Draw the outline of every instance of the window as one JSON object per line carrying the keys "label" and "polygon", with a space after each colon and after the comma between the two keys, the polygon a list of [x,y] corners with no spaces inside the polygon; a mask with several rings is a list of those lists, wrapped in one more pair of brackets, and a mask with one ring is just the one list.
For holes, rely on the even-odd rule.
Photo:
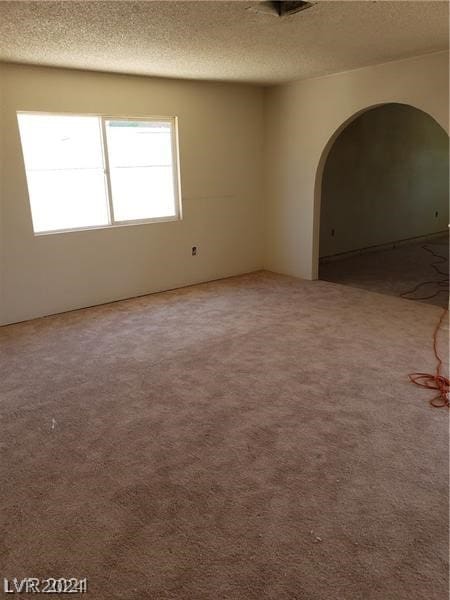
{"label": "window", "polygon": [[153,119],[132,119],[92,116],[59,115],[36,113],[17,113],[25,166],[34,232],[42,233],[176,219],[180,216],[179,185],[176,139],[176,122],[175,118]]}

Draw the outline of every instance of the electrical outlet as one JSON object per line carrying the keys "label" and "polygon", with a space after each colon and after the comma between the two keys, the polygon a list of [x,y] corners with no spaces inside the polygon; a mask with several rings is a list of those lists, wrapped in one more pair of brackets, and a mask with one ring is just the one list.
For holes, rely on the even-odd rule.
{"label": "electrical outlet", "polygon": [[192,256],[197,256],[198,252],[198,246],[192,246],[191,252]]}

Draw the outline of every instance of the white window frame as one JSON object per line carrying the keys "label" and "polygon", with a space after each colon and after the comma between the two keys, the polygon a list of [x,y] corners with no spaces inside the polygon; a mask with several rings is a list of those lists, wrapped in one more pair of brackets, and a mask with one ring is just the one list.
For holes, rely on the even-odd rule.
{"label": "white window frame", "polygon": [[[93,113],[75,113],[36,111],[17,111],[16,115],[38,115],[55,116],[94,117],[99,118],[102,153],[103,170],[105,179],[105,190],[107,198],[107,206],[109,223],[104,225],[97,225],[42,231],[37,232],[33,230],[34,236],[42,236],[56,234],[103,229],[109,229],[134,225],[141,225],[162,222],[182,221],[181,184],[180,173],[178,125],[178,118],[174,116],[138,116],[104,115]],[[171,128],[172,170],[174,195],[175,215],[123,221],[115,221],[114,216],[110,171],[109,166],[107,134],[105,122],[111,120],[169,123]],[[31,218],[31,201],[27,183],[28,198]],[[25,174],[26,169],[24,162]]]}

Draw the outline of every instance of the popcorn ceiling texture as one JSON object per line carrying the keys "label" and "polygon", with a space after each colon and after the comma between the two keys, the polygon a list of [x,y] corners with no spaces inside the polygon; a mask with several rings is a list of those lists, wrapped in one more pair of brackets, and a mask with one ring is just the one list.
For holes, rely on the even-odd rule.
{"label": "popcorn ceiling texture", "polygon": [[281,19],[271,14],[257,12],[259,1],[219,1],[181,1],[124,1],[0,2],[0,61],[12,62],[168,77],[251,82],[269,84],[322,75],[446,49],[448,45],[448,3],[431,1],[320,1],[308,10]]}

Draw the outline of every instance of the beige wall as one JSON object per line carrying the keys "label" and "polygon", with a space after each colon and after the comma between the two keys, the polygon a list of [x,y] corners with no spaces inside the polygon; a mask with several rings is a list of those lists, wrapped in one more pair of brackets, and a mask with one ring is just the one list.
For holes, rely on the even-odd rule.
{"label": "beige wall", "polygon": [[448,52],[441,52],[411,59],[388,63],[321,78],[307,80],[268,89],[266,100],[266,187],[267,191],[266,210],[266,266],[272,270],[306,278],[317,278],[319,246],[320,194],[321,173],[327,154],[335,136],[358,114],[375,105],[394,102],[408,104],[429,113],[448,133]]}
{"label": "beige wall", "polygon": [[320,256],[327,256],[446,230],[449,216],[449,142],[447,134],[432,117],[414,108],[401,104],[387,104],[366,112],[354,120],[343,130],[335,141],[328,155],[323,173],[320,228]]}
{"label": "beige wall", "polygon": [[3,223],[3,185],[2,187],[3,177],[4,155],[3,150],[4,146],[3,135],[3,126],[4,102],[3,98],[4,92],[4,67],[0,62],[0,324],[2,323],[2,319],[4,307],[4,272],[3,268],[4,250],[4,239],[2,223]]}
{"label": "beige wall", "polygon": [[[3,196],[3,218],[1,224],[2,251],[0,255],[1,276],[4,283],[1,323],[11,322],[255,270],[263,266],[262,210],[263,90],[255,86],[181,81],[12,65],[4,65],[1,85],[5,103],[0,111],[4,170],[0,188]],[[177,115],[179,119],[180,154],[183,221],[38,236],[33,235],[25,176],[16,118],[18,110],[142,116],[149,115]],[[191,257],[191,245],[199,245],[199,256]]]}
{"label": "beige wall", "polygon": [[[261,90],[254,86],[169,80],[13,65],[0,65],[0,163],[4,168],[0,183],[0,280],[1,285],[0,320],[2,324],[254,270],[263,267],[305,278],[317,277],[319,241],[321,174],[330,147],[340,131],[357,115],[376,105],[395,102],[411,105],[428,113],[448,131],[448,53],[439,53]],[[183,221],[34,237],[15,112],[21,110],[132,115],[178,115],[179,121]],[[199,245],[199,257],[191,257],[190,248]]]}

